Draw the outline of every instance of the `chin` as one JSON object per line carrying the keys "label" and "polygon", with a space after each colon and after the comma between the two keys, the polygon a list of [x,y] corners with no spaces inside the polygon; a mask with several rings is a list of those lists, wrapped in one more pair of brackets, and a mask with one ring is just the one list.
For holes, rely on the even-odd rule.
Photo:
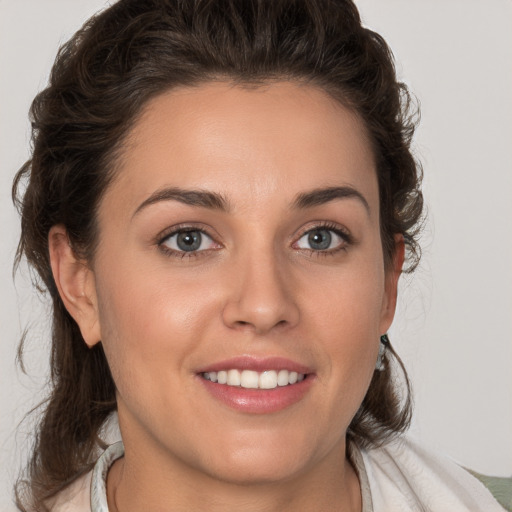
{"label": "chin", "polygon": [[268,431],[252,436],[251,442],[247,442],[248,433],[244,443],[228,442],[229,446],[225,446],[208,455],[207,461],[203,460],[203,467],[207,467],[208,474],[215,479],[240,485],[275,483],[292,479],[319,461],[322,450],[311,450],[311,446],[316,444],[284,434],[273,436]]}
{"label": "chin", "polygon": [[214,479],[238,485],[258,485],[276,483],[286,481],[301,473],[304,468],[303,462],[282,460],[274,455],[266,456],[259,456],[252,458],[249,453],[243,457],[243,460],[231,460],[228,464],[224,461],[220,462],[217,465],[208,467],[208,474]]}

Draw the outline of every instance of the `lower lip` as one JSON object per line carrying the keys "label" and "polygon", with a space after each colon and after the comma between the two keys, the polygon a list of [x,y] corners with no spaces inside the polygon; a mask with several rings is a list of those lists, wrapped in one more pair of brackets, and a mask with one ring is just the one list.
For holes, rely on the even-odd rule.
{"label": "lower lip", "polygon": [[302,381],[292,385],[283,386],[268,390],[256,389],[249,389],[241,387],[215,383],[198,376],[206,390],[214,397],[222,402],[231,408],[241,412],[256,414],[266,414],[280,411],[302,400],[310,388],[314,380],[314,376],[310,374]]}

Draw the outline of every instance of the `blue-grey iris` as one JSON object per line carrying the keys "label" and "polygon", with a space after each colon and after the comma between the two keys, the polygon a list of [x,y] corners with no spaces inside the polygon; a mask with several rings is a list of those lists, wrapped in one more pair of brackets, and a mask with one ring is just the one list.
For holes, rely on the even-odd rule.
{"label": "blue-grey iris", "polygon": [[325,250],[329,249],[332,239],[331,231],[324,229],[319,230],[315,230],[310,232],[308,236],[308,242],[311,248],[315,250]]}
{"label": "blue-grey iris", "polygon": [[200,231],[186,231],[178,234],[176,242],[179,249],[186,252],[194,251],[200,248],[202,240],[202,236]]}

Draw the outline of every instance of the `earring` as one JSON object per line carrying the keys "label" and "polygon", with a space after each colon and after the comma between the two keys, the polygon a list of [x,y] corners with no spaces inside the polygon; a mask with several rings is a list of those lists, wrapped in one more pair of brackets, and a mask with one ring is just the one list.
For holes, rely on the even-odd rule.
{"label": "earring", "polygon": [[385,367],[384,364],[384,355],[389,344],[390,343],[389,338],[387,334],[385,334],[380,337],[380,343],[377,361],[376,362],[375,370],[379,371],[383,371]]}

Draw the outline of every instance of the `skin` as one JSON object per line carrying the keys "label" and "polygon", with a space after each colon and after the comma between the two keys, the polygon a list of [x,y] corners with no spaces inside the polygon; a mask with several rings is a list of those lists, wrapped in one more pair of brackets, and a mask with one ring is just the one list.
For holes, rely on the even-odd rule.
{"label": "skin", "polygon": [[[258,511],[361,510],[358,478],[346,458],[346,430],[361,403],[373,376],[380,335],[387,331],[394,315],[397,283],[403,259],[403,245],[398,241],[393,267],[385,270],[379,226],[379,200],[374,158],[361,120],[318,88],[281,81],[252,89],[219,82],[167,92],[151,101],[128,135],[117,176],[98,206],[99,246],[93,262],[82,262],[74,258],[63,226],[55,226],[50,233],[50,249],[54,274],[64,303],[79,325],[88,346],[102,341],[117,388],[118,413],[127,455],[112,467],[108,479],[109,508],[126,512],[138,510],[233,510]],[[198,369],[214,362],[241,355],[286,357],[311,368],[315,378],[307,393],[298,403],[272,414],[251,414],[234,410],[211,396],[201,384]],[[220,193],[230,207],[228,211],[190,205],[169,198],[141,206],[152,194],[168,187]],[[211,238],[192,256],[169,252],[173,239],[162,239],[179,224],[202,230]],[[305,208],[296,208],[296,196],[324,187],[350,187],[362,195],[335,199]],[[328,250],[312,250],[305,232],[325,223],[350,235],[347,240],[337,236]]]}

